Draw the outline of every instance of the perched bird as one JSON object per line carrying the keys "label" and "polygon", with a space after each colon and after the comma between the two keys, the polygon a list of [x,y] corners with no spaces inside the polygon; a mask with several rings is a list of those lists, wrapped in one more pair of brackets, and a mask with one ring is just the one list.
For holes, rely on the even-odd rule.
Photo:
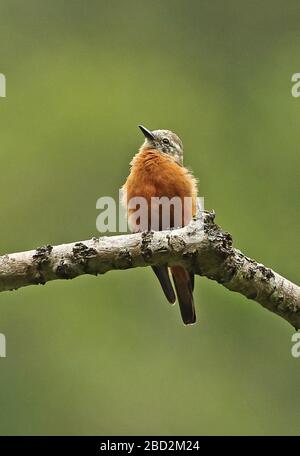
{"label": "perched bird", "polygon": [[[134,232],[154,229],[159,230],[187,225],[195,214],[196,210],[197,187],[196,180],[192,175],[183,165],[183,144],[179,137],[174,133],[168,130],[157,130],[151,131],[141,125],[139,127],[145,136],[145,140],[138,152],[130,163],[131,167],[130,173],[123,187],[124,197],[124,203],[127,208],[129,227]],[[194,324],[196,319],[193,297],[194,281],[194,274],[178,265],[170,268],[184,324]],[[176,298],[169,274],[169,267],[165,266],[152,266],[166,297],[171,304],[175,303]],[[159,201],[163,197],[170,200],[174,198],[181,203],[179,221],[175,219],[175,210],[173,205],[168,205],[167,226],[164,224],[163,215]],[[140,212],[141,217],[135,218],[137,207],[132,201],[136,202],[137,198],[148,203],[144,213]],[[191,204],[185,205],[185,200],[189,200]],[[148,216],[144,219],[143,215]]]}

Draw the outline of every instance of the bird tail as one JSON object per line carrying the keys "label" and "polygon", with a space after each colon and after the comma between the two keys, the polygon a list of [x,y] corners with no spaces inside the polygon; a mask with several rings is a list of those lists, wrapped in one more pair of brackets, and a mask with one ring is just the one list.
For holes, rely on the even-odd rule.
{"label": "bird tail", "polygon": [[152,268],[158,279],[166,297],[168,301],[172,304],[174,304],[176,300],[176,298],[174,290],[169,276],[168,267],[166,266],[152,266]]}
{"label": "bird tail", "polygon": [[173,279],[180,308],[181,315],[183,321],[185,325],[196,323],[196,318],[195,309],[193,297],[194,279],[194,274],[190,272],[180,266],[172,266],[171,269]]}

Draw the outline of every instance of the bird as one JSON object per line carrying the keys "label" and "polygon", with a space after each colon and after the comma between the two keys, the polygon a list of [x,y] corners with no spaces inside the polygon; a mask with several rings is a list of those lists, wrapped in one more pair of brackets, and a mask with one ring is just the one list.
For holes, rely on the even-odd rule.
{"label": "bird", "polygon": [[[177,228],[187,225],[196,214],[197,200],[197,181],[193,175],[183,164],[183,145],[181,140],[173,131],[161,129],[151,131],[143,125],[138,125],[144,136],[144,142],[130,163],[130,172],[123,187],[123,203],[127,211],[129,228],[132,232],[136,232]],[[167,264],[166,265],[151,266],[159,281],[166,298],[173,305],[176,301],[176,294],[179,304],[182,320],[185,325],[190,325],[196,323],[196,316],[193,296],[194,284],[194,274],[180,265],[174,265],[169,268]],[[159,202],[161,198],[174,199],[181,203],[180,211],[175,214],[175,209],[173,205],[169,205],[165,225],[163,214]],[[140,205],[143,201],[147,203],[143,212]],[[191,201],[189,205],[184,204],[185,200]],[[169,270],[173,280],[174,288],[171,281]],[[139,201],[139,205],[134,204]]]}

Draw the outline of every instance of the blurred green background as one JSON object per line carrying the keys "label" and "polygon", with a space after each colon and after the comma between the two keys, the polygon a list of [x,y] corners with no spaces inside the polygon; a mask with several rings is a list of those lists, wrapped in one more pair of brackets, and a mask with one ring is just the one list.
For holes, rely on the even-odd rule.
{"label": "blurred green background", "polygon": [[[216,209],[218,223],[233,234],[235,246],[293,281],[299,281],[296,237],[299,229],[299,122],[300,100],[291,96],[291,74],[300,71],[299,1],[120,1],[2,0],[0,4],[0,71],[7,77],[7,98],[0,98],[1,214],[1,254],[30,249],[48,243],[58,244],[92,237],[96,234],[96,200],[102,195],[116,196],[128,173],[129,162],[143,140],[136,124],[143,123],[151,129],[168,128],[180,134],[185,146],[185,162],[199,179],[200,195],[205,197],[205,209]],[[288,323],[257,305],[205,278],[198,278],[196,286],[198,325],[183,327],[178,308],[169,307],[150,268],[108,273],[98,278],[85,276],[68,282],[60,281],[0,295],[0,330],[7,338],[7,359],[0,359],[0,434],[299,434],[299,397],[300,360],[290,356],[292,328]]]}

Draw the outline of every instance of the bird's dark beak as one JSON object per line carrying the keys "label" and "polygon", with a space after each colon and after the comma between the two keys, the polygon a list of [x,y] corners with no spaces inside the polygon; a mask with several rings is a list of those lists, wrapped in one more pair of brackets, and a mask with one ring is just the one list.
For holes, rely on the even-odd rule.
{"label": "bird's dark beak", "polygon": [[139,125],[140,130],[141,130],[146,138],[150,140],[154,140],[155,139],[153,134],[152,133],[152,132],[142,125]]}

